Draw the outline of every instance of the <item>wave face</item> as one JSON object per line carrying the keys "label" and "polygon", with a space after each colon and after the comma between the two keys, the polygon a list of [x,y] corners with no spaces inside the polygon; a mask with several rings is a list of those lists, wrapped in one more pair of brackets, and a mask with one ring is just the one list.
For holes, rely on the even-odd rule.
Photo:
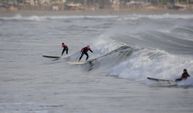
{"label": "wave face", "polygon": [[[193,71],[191,70],[193,67],[193,57],[190,55],[185,54],[187,55],[172,54],[164,50],[159,49],[155,48],[146,48],[132,47],[128,49],[127,49],[123,52],[120,50],[104,58],[99,60],[101,62],[100,65],[106,71],[108,76],[111,76],[126,79],[138,81],[143,81],[143,83],[148,83],[148,82],[146,78],[149,76],[157,78],[167,79],[170,80],[174,80],[179,77],[180,77],[182,72],[185,67],[189,70],[189,74],[192,75]],[[193,86],[193,81],[192,76],[190,79],[185,82],[181,82],[177,85],[184,86]],[[113,46],[108,48],[111,48],[116,47],[111,43],[108,45],[112,45]],[[104,48],[100,51],[102,51],[106,50],[105,46],[101,46]],[[107,47],[109,41],[107,41],[106,45]]]}

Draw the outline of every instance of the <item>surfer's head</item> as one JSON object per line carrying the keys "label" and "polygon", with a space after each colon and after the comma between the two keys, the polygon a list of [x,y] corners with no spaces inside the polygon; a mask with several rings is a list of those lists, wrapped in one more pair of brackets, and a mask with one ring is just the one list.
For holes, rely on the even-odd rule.
{"label": "surfer's head", "polygon": [[185,72],[187,72],[187,69],[182,70]]}
{"label": "surfer's head", "polygon": [[90,48],[90,45],[85,46],[88,48]]}

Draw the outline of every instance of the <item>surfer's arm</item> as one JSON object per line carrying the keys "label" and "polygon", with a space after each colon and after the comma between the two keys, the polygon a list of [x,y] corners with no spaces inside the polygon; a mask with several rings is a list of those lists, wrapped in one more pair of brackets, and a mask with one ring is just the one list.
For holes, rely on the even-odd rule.
{"label": "surfer's arm", "polygon": [[190,77],[189,73],[187,73],[187,77]]}
{"label": "surfer's arm", "polygon": [[89,51],[93,53],[93,52],[90,48]]}

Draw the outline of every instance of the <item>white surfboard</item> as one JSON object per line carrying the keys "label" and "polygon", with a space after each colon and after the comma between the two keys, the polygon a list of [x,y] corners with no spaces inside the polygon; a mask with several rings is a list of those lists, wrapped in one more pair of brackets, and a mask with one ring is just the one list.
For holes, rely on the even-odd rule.
{"label": "white surfboard", "polygon": [[82,64],[86,64],[88,62],[84,61],[73,61],[71,62],[66,62],[69,64],[78,64],[76,65],[80,64],[78,65]]}

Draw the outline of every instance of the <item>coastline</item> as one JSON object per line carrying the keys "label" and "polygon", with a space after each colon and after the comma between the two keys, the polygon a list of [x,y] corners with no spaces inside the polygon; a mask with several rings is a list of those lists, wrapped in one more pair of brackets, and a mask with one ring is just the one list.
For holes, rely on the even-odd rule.
{"label": "coastline", "polygon": [[193,14],[193,10],[184,10],[166,9],[145,9],[141,8],[143,9],[130,9],[112,10],[108,9],[98,10],[92,11],[94,10],[73,10],[57,11],[39,10],[20,10],[14,11],[0,10],[0,17],[7,16],[14,16],[20,14],[18,15],[27,16],[48,16],[46,15],[55,16],[71,16],[75,15],[80,16],[97,16],[103,15],[101,16],[110,15],[121,15],[138,14],[167,14],[165,13],[174,14]]}

